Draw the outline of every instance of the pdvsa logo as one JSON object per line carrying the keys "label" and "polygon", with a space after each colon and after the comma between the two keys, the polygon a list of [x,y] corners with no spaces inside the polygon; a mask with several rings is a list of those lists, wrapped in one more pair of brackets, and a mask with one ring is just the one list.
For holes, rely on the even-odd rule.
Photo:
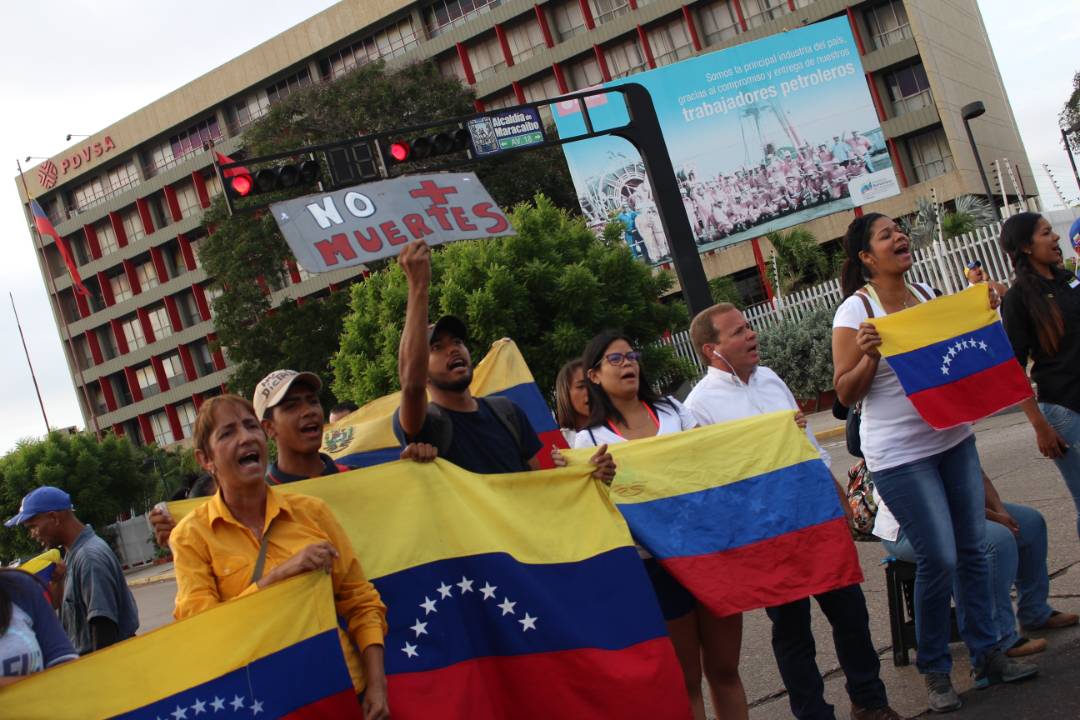
{"label": "pdvsa logo", "polygon": [[58,177],[58,170],[55,164],[51,160],[47,160],[38,166],[38,181],[40,186],[47,190],[52,188],[56,184]]}

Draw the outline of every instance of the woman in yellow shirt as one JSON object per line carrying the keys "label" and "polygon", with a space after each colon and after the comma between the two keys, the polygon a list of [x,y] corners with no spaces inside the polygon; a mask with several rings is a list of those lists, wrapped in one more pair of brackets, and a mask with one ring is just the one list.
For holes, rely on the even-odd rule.
{"label": "woman in yellow shirt", "polygon": [[221,395],[208,400],[200,409],[192,433],[198,461],[215,478],[219,490],[211,499],[180,521],[170,537],[178,585],[174,615],[179,620],[301,573],[319,569],[331,573],[337,614],[345,623],[338,631],[355,689],[362,696],[365,720],[389,719],[383,648],[387,611],[374,587],[365,577],[349,539],[327,505],[321,499],[295,494],[287,494],[267,485],[264,478],[268,460],[266,436],[249,401],[236,395]]}

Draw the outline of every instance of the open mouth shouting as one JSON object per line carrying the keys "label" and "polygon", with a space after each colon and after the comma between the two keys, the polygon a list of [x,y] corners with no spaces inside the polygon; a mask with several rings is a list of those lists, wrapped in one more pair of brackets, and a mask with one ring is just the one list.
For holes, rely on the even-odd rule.
{"label": "open mouth shouting", "polygon": [[261,470],[261,461],[260,454],[257,449],[252,448],[241,453],[237,459],[237,463],[242,470],[249,470],[253,468],[257,468]]}
{"label": "open mouth shouting", "polygon": [[468,370],[468,363],[465,358],[458,356],[450,358],[447,364],[447,368],[451,373],[461,370]]}

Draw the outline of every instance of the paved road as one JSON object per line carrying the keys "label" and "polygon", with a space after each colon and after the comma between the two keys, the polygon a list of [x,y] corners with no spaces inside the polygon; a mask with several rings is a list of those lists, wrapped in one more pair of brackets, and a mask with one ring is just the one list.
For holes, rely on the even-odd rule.
{"label": "paved road", "polygon": [[[1080,560],[1075,511],[1069,496],[1053,464],[1039,456],[1031,432],[1022,414],[1013,413],[986,420],[976,430],[982,464],[1005,499],[1034,506],[1046,516],[1050,536],[1051,604],[1068,611],[1080,611],[1080,569],[1073,569]],[[1075,669],[1080,661],[1080,628],[1049,634],[1051,649],[1035,659],[1044,670],[1040,678],[1017,687],[994,688],[981,692],[964,692],[966,707],[950,717],[963,718],[1007,717],[1012,720],[1080,717],[1080,693],[1077,689]],[[926,712],[924,685],[914,667],[894,668],[892,662],[881,546],[875,543],[857,544],[866,580],[863,587],[869,605],[873,637],[882,657],[882,675],[895,708],[908,717]],[[752,720],[768,720],[791,717],[771,651],[768,620],[760,610],[746,615],[741,668],[751,706]],[[827,698],[837,706],[840,718],[848,717],[848,705],[827,622],[818,610],[814,615],[820,667],[826,675]],[[170,620],[175,584],[169,581],[145,585],[134,589],[144,632]],[[969,690],[967,654],[962,645],[954,645],[954,682],[960,690]],[[839,441],[826,445],[833,456],[833,472],[843,478],[852,461]]]}

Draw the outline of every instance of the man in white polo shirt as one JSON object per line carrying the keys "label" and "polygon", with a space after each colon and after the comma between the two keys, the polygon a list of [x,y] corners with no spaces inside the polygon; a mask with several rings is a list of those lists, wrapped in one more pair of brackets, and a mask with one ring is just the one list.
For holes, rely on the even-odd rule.
{"label": "man in white polo shirt", "polygon": [[[709,367],[706,375],[693,389],[684,403],[701,425],[719,423],[763,413],[799,409],[787,385],[770,369],[759,365],[757,336],[741,312],[731,304],[721,303],[698,314],[691,323],[690,333],[693,346]],[[885,688],[879,676],[880,663],[870,635],[865,598],[858,584],[814,596],[831,624],[838,659],[846,676],[853,720],[892,720],[900,717],[889,707]],[[788,693],[792,713],[798,719],[835,720],[834,708],[825,701],[823,681],[815,659],[816,650],[811,625],[809,598],[765,609],[773,624],[772,645],[780,673]],[[828,466],[830,458],[808,430],[808,436]],[[805,429],[806,419],[799,412],[795,420]]]}

